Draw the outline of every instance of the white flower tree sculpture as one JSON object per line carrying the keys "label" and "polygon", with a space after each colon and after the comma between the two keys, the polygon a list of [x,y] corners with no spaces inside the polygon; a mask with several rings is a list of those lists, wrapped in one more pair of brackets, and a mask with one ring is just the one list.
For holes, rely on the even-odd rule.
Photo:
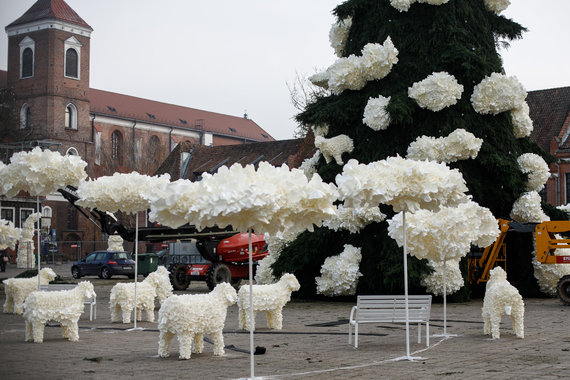
{"label": "white flower tree sculpture", "polygon": [[[323,220],[335,215],[336,209],[332,204],[339,196],[334,184],[325,184],[317,174],[309,180],[300,169],[289,169],[286,165],[275,167],[261,161],[257,170],[251,165],[243,167],[236,163],[229,168],[221,167],[215,175],[205,174],[200,182],[188,186],[189,191],[197,197],[191,202],[186,202],[178,195],[152,202],[150,215],[151,220],[174,227],[181,222],[179,211],[173,212],[165,209],[181,210],[181,206],[187,206],[185,221],[200,228],[215,226],[224,227],[230,225],[236,230],[249,232],[249,268],[250,304],[252,304],[252,283],[251,234],[252,230],[276,235],[281,232],[293,233],[297,231],[312,230],[314,225],[320,226]],[[253,329],[250,330],[250,338],[251,378],[254,378],[254,360]],[[250,317],[253,321],[253,307],[250,307]]]}
{"label": "white flower tree sculpture", "polygon": [[[80,199],[76,203],[81,206],[92,209],[96,208],[101,211],[116,212],[120,210],[127,213],[135,215],[135,254],[134,301],[136,306],[137,299],[138,261],[138,216],[139,212],[150,208],[150,201],[152,197],[163,192],[170,179],[170,175],[165,175],[158,177],[151,177],[146,175],[142,175],[136,172],[126,174],[116,173],[111,176],[100,177],[94,180],[82,182],[78,188],[77,193]],[[134,329],[137,329],[137,322],[136,307],[134,309]]]}
{"label": "white flower tree sculpture", "polygon": [[3,220],[5,219],[0,219],[0,251],[7,248],[14,249],[16,244],[20,238],[21,230],[15,226],[11,221]]}
{"label": "white flower tree sculpture", "polygon": [[437,211],[441,205],[457,205],[467,199],[464,193],[468,190],[460,171],[435,162],[407,160],[400,157],[389,157],[385,160],[377,161],[364,165],[353,159],[344,166],[342,173],[336,176],[336,182],[344,204],[349,207],[368,207],[382,203],[391,205],[395,212],[401,212],[402,224],[404,271],[405,311],[406,315],[406,355],[403,359],[412,360],[417,359],[410,356],[409,337],[408,297],[406,221],[405,217],[407,211],[412,213],[422,209]]}

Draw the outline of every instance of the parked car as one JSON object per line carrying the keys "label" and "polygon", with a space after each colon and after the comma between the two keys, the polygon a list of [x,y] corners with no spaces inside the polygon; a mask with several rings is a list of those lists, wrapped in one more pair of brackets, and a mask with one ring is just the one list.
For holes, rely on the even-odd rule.
{"label": "parked car", "polygon": [[109,279],[114,275],[125,275],[130,278],[134,278],[135,268],[135,262],[131,257],[130,253],[126,252],[112,251],[95,251],[88,255],[86,258],[76,262],[72,265],[71,270],[72,276],[76,279],[86,276],[96,275],[104,279]]}

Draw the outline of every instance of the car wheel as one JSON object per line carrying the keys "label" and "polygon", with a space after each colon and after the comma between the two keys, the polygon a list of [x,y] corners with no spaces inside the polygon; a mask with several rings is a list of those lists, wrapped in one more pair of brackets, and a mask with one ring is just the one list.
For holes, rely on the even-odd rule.
{"label": "car wheel", "polygon": [[111,272],[108,267],[103,267],[101,271],[101,278],[106,279],[110,279],[112,276]]}
{"label": "car wheel", "polygon": [[81,277],[81,274],[79,268],[74,266],[71,270],[73,278],[78,279],[82,278]]}
{"label": "car wheel", "polygon": [[209,289],[212,290],[220,283],[224,282],[231,283],[232,282],[231,273],[229,269],[225,264],[217,263],[212,263],[208,269],[206,277],[206,282]]}
{"label": "car wheel", "polygon": [[179,264],[170,269],[170,279],[174,290],[183,290],[187,289],[190,283],[190,279],[186,272],[187,264]]}
{"label": "car wheel", "polygon": [[567,305],[570,305],[570,275],[564,275],[559,281],[557,285],[557,292],[558,296],[563,303]]}

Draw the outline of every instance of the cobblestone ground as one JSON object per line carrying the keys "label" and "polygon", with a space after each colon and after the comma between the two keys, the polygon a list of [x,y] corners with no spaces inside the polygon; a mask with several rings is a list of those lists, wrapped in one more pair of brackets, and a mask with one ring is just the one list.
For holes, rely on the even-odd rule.
{"label": "cobblestone ground", "polygon": [[[525,299],[525,339],[518,339],[513,335],[510,320],[504,316],[501,327],[501,338],[493,341],[484,335],[481,314],[482,300],[447,305],[447,333],[457,335],[445,338],[434,336],[443,333],[442,304],[432,305],[430,347],[426,349],[424,339],[418,345],[416,326],[410,328],[411,351],[416,360],[395,360],[405,354],[405,327],[400,325],[382,324],[363,325],[360,329],[358,350],[348,344],[346,323],[353,303],[291,301],[284,309],[283,331],[274,331],[266,328],[265,316],[258,315],[254,346],[266,347],[266,354],[255,356],[255,375],[265,378],[322,379],[340,378],[387,379],[449,378],[492,379],[557,379],[570,377],[570,307],[562,305],[558,299]],[[0,314],[0,379],[120,379],[124,378],[153,379],[159,378],[220,379],[247,378],[250,374],[250,357],[246,352],[249,348],[249,333],[238,329],[238,311],[235,305],[229,308],[224,333],[226,348],[224,357],[213,357],[212,345],[206,342],[203,354],[193,354],[190,360],[178,360],[178,344],[174,341],[170,358],[157,357],[158,332],[156,323],[142,322],[136,324],[145,330],[127,331],[134,325],[112,324],[108,307],[110,288],[120,279],[102,280],[91,277],[97,293],[97,319],[89,322],[88,309],[80,321],[80,341],[73,343],[61,338],[61,328],[54,322],[45,328],[44,343],[24,343],[24,321],[21,315]],[[175,293],[204,293],[208,291],[204,283],[196,281],[187,291]],[[69,266],[51,266],[60,274],[69,276]],[[10,277],[20,272],[12,267],[0,277]],[[4,291],[1,285],[0,303],[5,303]]]}

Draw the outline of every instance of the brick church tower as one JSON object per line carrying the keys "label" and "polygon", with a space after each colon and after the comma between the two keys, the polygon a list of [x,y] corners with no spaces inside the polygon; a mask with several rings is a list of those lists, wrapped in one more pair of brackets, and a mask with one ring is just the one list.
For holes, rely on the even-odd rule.
{"label": "brick church tower", "polygon": [[72,9],[62,0],[39,0],[24,14],[6,27],[8,38],[8,59],[7,84],[9,88],[13,88],[17,98],[16,108],[19,113],[19,123],[14,131],[15,141],[48,140],[60,144],[58,151],[63,154],[79,154],[84,157],[91,157],[93,153],[93,135],[90,119],[89,84],[90,36],[93,29]]}

